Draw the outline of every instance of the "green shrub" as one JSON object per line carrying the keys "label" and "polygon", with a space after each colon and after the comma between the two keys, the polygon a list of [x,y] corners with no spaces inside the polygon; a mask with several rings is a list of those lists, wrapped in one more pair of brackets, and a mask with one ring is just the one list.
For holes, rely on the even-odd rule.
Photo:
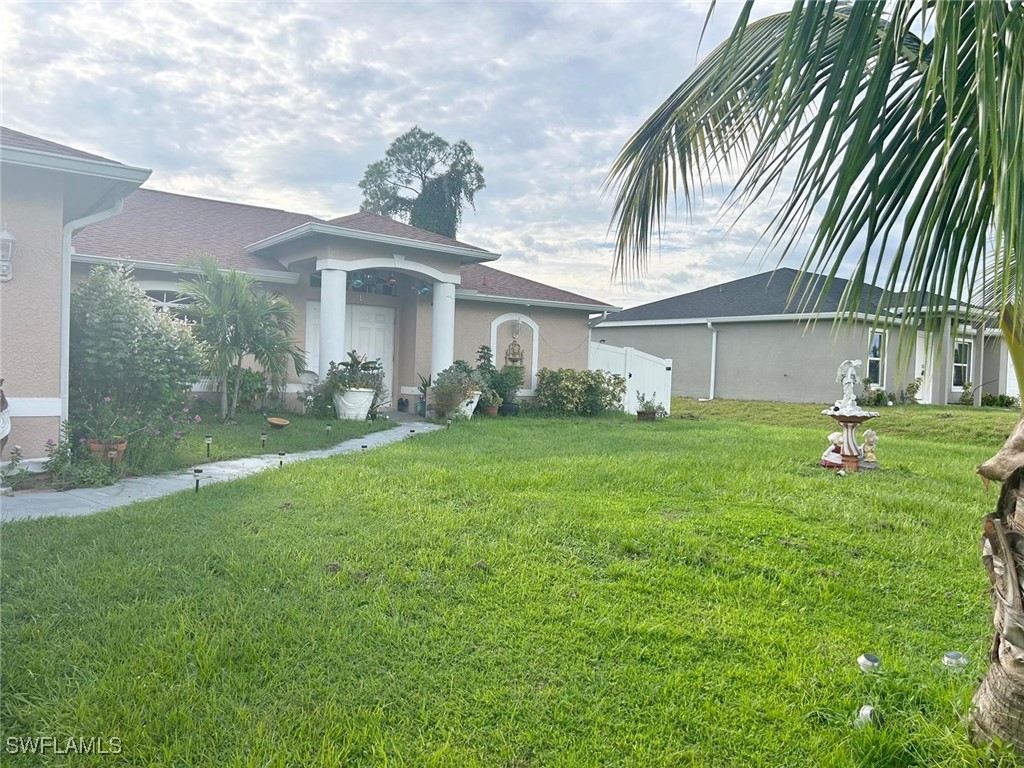
{"label": "green shrub", "polygon": [[518,366],[506,365],[500,370],[492,373],[491,378],[492,387],[499,395],[503,403],[515,403],[518,390],[523,386],[525,376],[524,369]]}
{"label": "green shrub", "polygon": [[626,389],[626,380],[621,376],[602,371],[567,369],[554,370],[545,368],[537,373],[538,382],[537,393],[540,407],[550,413],[558,415],[579,415],[586,416],[597,415],[609,410],[621,410],[623,396]]}
{"label": "green shrub", "polygon": [[485,389],[486,385],[482,381],[482,376],[464,361],[458,360],[438,374],[434,379],[429,391],[430,405],[440,416],[449,417],[454,415],[457,408],[470,397],[472,392]]}
{"label": "green shrub", "polygon": [[[239,372],[241,379],[238,390],[236,405],[242,407],[261,407],[269,391],[265,375],[263,373],[246,368]],[[234,376],[232,376],[230,386],[234,388]]]}
{"label": "green shrub", "polygon": [[131,268],[96,268],[73,289],[70,302],[71,322],[69,369],[69,421],[75,427],[74,440],[104,437],[89,430],[113,430],[120,436],[133,437],[126,459],[133,467],[147,464],[151,451],[171,448],[184,423],[181,417],[187,392],[201,374],[201,357],[189,325],[157,310],[134,283]]}
{"label": "green shrub", "polygon": [[997,395],[989,393],[983,393],[981,396],[981,405],[988,407],[1011,408],[1017,408],[1021,406],[1018,398],[1003,394]]}

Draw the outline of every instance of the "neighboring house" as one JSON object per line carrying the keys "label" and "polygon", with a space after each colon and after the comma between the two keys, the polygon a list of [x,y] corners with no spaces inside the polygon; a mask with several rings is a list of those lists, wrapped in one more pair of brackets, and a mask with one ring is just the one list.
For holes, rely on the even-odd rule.
{"label": "neighboring house", "polygon": [[0,217],[5,235],[0,253],[13,245],[11,262],[0,265],[0,376],[10,405],[12,428],[4,461],[16,444],[21,446],[26,457],[42,457],[45,441],[58,438],[61,419],[68,413],[69,296],[71,281],[72,236],[81,228],[118,214],[123,200],[149,177],[150,172],[5,128],[0,128]]}
{"label": "neighboring house", "polygon": [[[673,358],[673,394],[691,397],[827,403],[838,399],[841,393],[834,376],[843,359],[862,359],[861,374],[889,392],[898,392],[920,376],[923,382],[917,398],[922,403],[943,404],[959,401],[965,382],[973,384],[976,403],[984,393],[1016,395],[1016,383],[998,329],[965,326],[928,338],[917,328],[905,328],[899,320],[905,296],[890,297],[881,311],[886,318],[895,318],[895,325],[884,329],[874,322],[885,293],[874,286],[865,290],[855,320],[836,325],[840,300],[849,281],[836,278],[822,297],[823,276],[809,275],[792,291],[799,272],[783,268],[628,309],[594,326],[593,341],[638,348],[655,355]],[[898,356],[901,338],[909,332],[909,361]]]}
{"label": "neighboring house", "polygon": [[[138,188],[150,173],[7,129],[0,129],[0,159],[3,163],[3,212],[9,231],[18,239],[13,281],[0,284],[3,337],[0,377],[4,377],[15,424],[11,439],[36,456],[47,438],[56,439],[60,419],[67,415],[67,322],[71,281],[97,264],[133,264],[137,282],[155,303],[167,307],[177,302],[178,281],[195,273],[189,266],[200,256],[211,255],[222,268],[236,268],[256,276],[264,287],[289,299],[297,310],[297,342],[305,350],[307,368],[322,375],[331,361],[343,361],[349,349],[383,361],[394,405],[400,397],[414,399],[420,376],[433,375],[460,358],[474,363],[479,345],[490,345],[500,368],[514,339],[522,352],[526,384],[521,395],[532,396],[540,367],[587,368],[590,315],[616,310],[608,304],[491,268],[500,255],[365,211],[327,221],[310,215]],[[29,416],[47,419],[29,428],[24,419]],[[54,316],[40,319],[40,307],[50,306]],[[300,377],[294,376],[288,389],[300,392]]]}

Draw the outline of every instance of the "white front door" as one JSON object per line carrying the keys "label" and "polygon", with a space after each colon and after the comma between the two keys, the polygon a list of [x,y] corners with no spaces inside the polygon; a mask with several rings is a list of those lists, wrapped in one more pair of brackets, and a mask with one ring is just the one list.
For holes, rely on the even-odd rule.
{"label": "white front door", "polygon": [[[354,350],[368,360],[380,360],[384,368],[385,376],[384,382],[390,393],[393,383],[395,310],[391,307],[384,307],[349,304],[346,309],[344,350]],[[306,331],[305,336],[307,369],[315,371],[319,370],[320,306],[320,302],[308,301],[306,311]]]}

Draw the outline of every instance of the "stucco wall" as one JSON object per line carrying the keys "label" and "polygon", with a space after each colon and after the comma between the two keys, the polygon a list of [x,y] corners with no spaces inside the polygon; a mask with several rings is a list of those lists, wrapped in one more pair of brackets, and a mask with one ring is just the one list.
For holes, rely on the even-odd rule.
{"label": "stucco wall", "polygon": [[[512,323],[517,317],[522,321],[518,341],[523,350],[526,381],[525,388],[530,390],[536,372],[533,363],[536,348],[536,368],[587,368],[589,329],[587,312],[560,309],[518,306],[502,303],[456,299],[455,359],[463,359],[475,364],[478,349],[482,344],[492,346],[496,365],[500,369],[505,363],[505,352],[512,339],[511,334]],[[492,322],[504,316],[508,316],[496,328],[495,339],[491,337]],[[530,323],[537,325],[536,334]]]}
{"label": "stucco wall", "polygon": [[45,440],[59,437],[60,415],[28,418],[24,415],[30,405],[17,402],[21,398],[47,398],[49,402],[34,401],[33,406],[60,412],[60,327],[63,208],[63,183],[57,175],[4,165],[0,179],[0,205],[7,228],[16,239],[12,280],[0,284],[0,376],[5,379],[4,390],[11,401],[12,429],[7,447],[0,459],[7,461],[12,445],[21,445],[26,459],[45,456]]}
{"label": "stucco wall", "polygon": [[[861,375],[866,375],[869,325],[857,324],[836,330],[828,321],[809,326],[802,322],[780,321],[753,323],[715,323],[718,334],[715,391],[715,398],[765,400],[788,402],[829,403],[842,394],[835,380],[836,370],[843,359],[861,359],[865,364]],[[673,395],[708,397],[710,393],[712,331],[705,324],[697,325],[634,327],[595,327],[593,337],[617,346],[631,346],[654,355],[673,358]],[[912,363],[897,365],[898,331],[890,330],[887,335],[883,384],[888,391],[898,390],[911,380]]]}

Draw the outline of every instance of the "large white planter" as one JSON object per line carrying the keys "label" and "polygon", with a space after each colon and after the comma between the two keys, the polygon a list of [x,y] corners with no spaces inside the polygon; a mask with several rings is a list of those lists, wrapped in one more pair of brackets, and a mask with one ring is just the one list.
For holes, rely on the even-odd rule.
{"label": "large white planter", "polygon": [[471,393],[470,397],[466,400],[456,409],[456,413],[468,419],[471,419],[476,406],[481,395],[480,391],[476,391]]}
{"label": "large white planter", "polygon": [[339,419],[346,420],[366,420],[370,408],[373,400],[375,390],[371,388],[356,388],[333,394],[333,401],[336,414]]}

